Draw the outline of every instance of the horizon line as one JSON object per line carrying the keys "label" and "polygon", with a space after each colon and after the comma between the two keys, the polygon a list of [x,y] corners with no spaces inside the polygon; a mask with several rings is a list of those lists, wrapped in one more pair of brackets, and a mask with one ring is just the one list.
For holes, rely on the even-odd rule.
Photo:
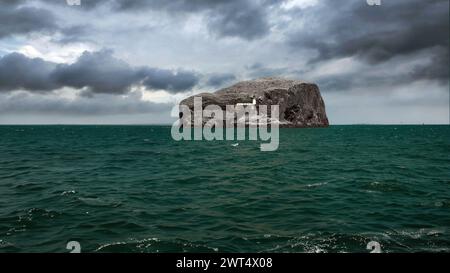
{"label": "horizon line", "polygon": [[[91,123],[34,123],[36,124],[30,123],[0,123],[0,126],[172,126],[172,123],[148,123],[150,124],[142,123],[131,123],[127,124],[117,123],[118,124],[110,123],[97,123],[99,124]],[[350,123],[346,124],[345,123],[341,124],[331,124],[328,126],[355,126],[359,125],[374,126],[408,126],[415,125],[419,126],[434,125],[450,125],[450,123]]]}

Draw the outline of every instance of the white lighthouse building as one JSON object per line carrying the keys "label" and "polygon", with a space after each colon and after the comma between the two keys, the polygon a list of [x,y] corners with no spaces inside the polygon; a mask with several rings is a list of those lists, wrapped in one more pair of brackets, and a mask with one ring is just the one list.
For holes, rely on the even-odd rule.
{"label": "white lighthouse building", "polygon": [[253,97],[253,99],[252,103],[238,103],[235,105],[240,106],[256,106],[256,98]]}

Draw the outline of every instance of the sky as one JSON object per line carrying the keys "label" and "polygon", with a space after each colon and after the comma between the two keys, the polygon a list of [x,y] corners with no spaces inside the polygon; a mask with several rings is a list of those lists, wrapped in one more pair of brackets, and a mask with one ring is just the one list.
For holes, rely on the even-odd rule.
{"label": "sky", "polygon": [[68,5],[66,0],[0,0],[0,124],[169,124],[173,122],[174,107],[182,99],[201,92],[211,92],[240,81],[270,76],[285,77],[317,83],[324,99],[330,124],[449,124],[449,0],[382,0],[380,6],[369,6],[365,0],[333,1],[329,0],[81,0],[81,6]]}

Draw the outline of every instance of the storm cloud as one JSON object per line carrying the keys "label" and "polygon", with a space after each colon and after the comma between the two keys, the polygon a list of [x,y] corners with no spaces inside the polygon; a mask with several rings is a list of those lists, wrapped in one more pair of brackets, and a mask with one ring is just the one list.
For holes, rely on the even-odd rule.
{"label": "storm cloud", "polygon": [[39,58],[34,58],[32,59],[18,53],[13,53],[0,58],[0,90],[3,91],[22,89],[33,91],[44,91],[53,90],[59,88],[60,86],[52,80],[50,76],[53,72],[57,65],[53,63],[45,61]]}
{"label": "storm cloud", "polygon": [[200,76],[196,73],[192,71],[186,71],[182,70],[174,71],[152,68],[144,68],[140,70],[139,74],[144,76],[143,85],[150,89],[162,89],[173,93],[182,92],[189,90],[198,84]]}
{"label": "storm cloud", "polygon": [[[81,9],[90,10],[95,9],[99,7],[108,8],[113,12],[132,13],[141,13],[147,11],[154,11],[163,12],[172,15],[203,15],[205,23],[212,34],[218,37],[235,37],[247,40],[251,40],[263,37],[269,33],[268,15],[267,10],[272,1],[262,0],[248,0],[244,1],[240,0],[197,0],[193,1],[183,0],[154,0],[150,1],[146,0],[82,0]],[[40,1],[59,5],[65,5],[64,1],[55,3],[55,0],[42,0]]]}
{"label": "storm cloud", "polygon": [[173,0],[169,1],[161,0],[152,1],[138,0],[130,0],[120,1],[116,0],[114,6],[119,10],[123,11],[149,9],[163,11],[169,13],[184,13],[188,14],[199,13],[204,13],[206,19],[206,23],[211,32],[218,37],[237,37],[249,40],[259,38],[269,33],[269,27],[266,8],[267,8],[266,1],[250,0],[252,1],[230,0],[217,0],[213,1],[207,0],[188,1],[184,0]]}
{"label": "storm cloud", "polygon": [[169,92],[175,93],[188,91],[197,84],[199,80],[199,76],[194,72],[179,70],[171,70],[146,67],[132,67],[125,62],[114,57],[112,50],[104,50],[96,52],[85,52],[72,64],[58,64],[38,58],[30,58],[18,53],[13,53],[0,58],[0,90],[5,91],[24,90],[40,92],[49,92],[64,87],[71,87],[77,89],[83,89],[90,93],[119,94],[127,93],[133,85],[138,85],[142,84],[149,89],[163,89]]}
{"label": "storm cloud", "polygon": [[427,66],[421,66],[414,69],[414,77],[418,78],[433,79],[448,81],[449,41],[449,2],[445,0],[434,0],[430,1],[412,0],[383,1],[381,6],[374,7],[366,5],[365,1],[352,0],[338,3],[330,0],[323,0],[317,5],[301,11],[293,11],[293,14],[306,17],[309,23],[308,28],[292,32],[288,39],[289,44],[295,49],[307,47],[316,51],[318,55],[310,60],[311,64],[337,58],[354,57],[373,65],[388,61],[396,57],[415,54],[426,50],[434,61]]}
{"label": "storm cloud", "polygon": [[16,1],[10,0],[5,2],[1,1],[0,18],[0,39],[17,34],[27,34],[35,32],[48,32],[50,33],[56,31],[58,28],[55,17],[50,11],[43,9],[31,7],[20,7],[16,6],[22,1]]}
{"label": "storm cloud", "polygon": [[119,94],[126,93],[133,84],[138,83],[140,76],[136,71],[125,62],[113,57],[112,52],[107,50],[93,53],[87,52],[83,53],[79,59],[75,63],[68,65],[64,64],[58,65],[54,72],[49,75],[49,79],[63,86],[72,87],[78,89],[88,88],[90,92],[99,93],[114,93]]}

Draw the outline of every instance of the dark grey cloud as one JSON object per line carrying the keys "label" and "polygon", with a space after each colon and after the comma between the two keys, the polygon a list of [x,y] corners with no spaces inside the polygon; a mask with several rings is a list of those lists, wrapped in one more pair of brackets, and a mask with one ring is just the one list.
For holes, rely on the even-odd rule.
{"label": "dark grey cloud", "polygon": [[191,89],[198,84],[200,77],[198,74],[192,71],[186,71],[182,70],[176,71],[152,68],[145,68],[140,71],[139,75],[144,75],[143,85],[150,89],[163,89],[172,93],[182,92]]}
{"label": "dark grey cloud", "polygon": [[258,5],[253,5],[246,1],[234,1],[239,4],[229,4],[220,9],[212,11],[208,17],[208,25],[211,32],[221,37],[238,37],[250,40],[262,37],[269,33],[269,26],[265,9]]}
{"label": "dark grey cloud", "polygon": [[58,30],[55,17],[50,11],[33,7],[20,7],[18,6],[22,1],[7,0],[7,2],[1,2],[0,15],[0,38],[4,38],[10,36],[20,34],[28,34],[34,32],[53,32]]}
{"label": "dark grey cloud", "polygon": [[145,10],[147,9],[164,10],[176,12],[196,12],[214,8],[214,7],[218,7],[235,1],[236,0],[216,0],[212,1],[208,0],[197,0],[193,1],[179,0],[168,1],[162,0],[155,0],[151,1],[143,0],[116,0],[110,1],[106,0],[106,2],[113,2],[114,9],[121,10]]}
{"label": "dark grey cloud", "polygon": [[142,10],[147,8],[155,10],[164,11],[170,13],[199,13],[203,12],[207,18],[206,22],[209,29],[213,34],[219,37],[237,37],[249,40],[257,39],[269,33],[269,28],[267,10],[268,6],[266,1],[218,0],[198,0],[194,1],[178,0],[173,0],[169,1],[163,0],[148,1],[142,0],[116,0],[115,6],[117,10],[125,11],[136,10]]}
{"label": "dark grey cloud", "polygon": [[49,78],[57,66],[55,63],[45,61],[39,58],[30,58],[18,53],[12,53],[1,58],[0,59],[0,90],[6,91],[13,90],[23,89],[31,91],[46,91],[55,89],[61,87],[56,83]]}
{"label": "dark grey cloud", "polygon": [[[256,39],[268,34],[269,28],[267,14],[268,0],[252,0],[248,1],[234,0],[196,0],[192,1],[184,0],[154,0],[150,1],[146,0],[82,0],[81,6],[68,6],[65,0],[58,1],[50,0],[40,0],[41,2],[56,6],[74,9],[75,8],[86,10],[96,9],[101,6],[110,8],[112,16],[116,12],[137,12],[153,10],[163,12],[170,14],[188,14],[201,13],[206,16],[206,24],[211,33],[219,37],[236,37],[248,40]],[[5,6],[0,11],[0,38],[7,35],[28,33],[34,31],[55,30],[65,31],[56,27],[54,14],[46,10],[27,7],[22,8],[18,8],[19,5],[32,2],[31,0],[2,0],[0,3]],[[12,29],[13,21],[15,26]],[[2,28],[1,25],[8,25]],[[62,42],[67,41],[63,39]]]}
{"label": "dark grey cloud", "polygon": [[416,66],[409,74],[411,80],[414,79],[438,79],[441,83],[448,84],[450,75],[449,72],[450,60],[449,51],[449,47],[445,48],[441,46],[437,46],[430,50],[431,64],[424,64]]}
{"label": "dark grey cloud", "polygon": [[169,13],[187,14],[198,13],[202,13],[206,15],[206,23],[211,33],[219,37],[236,37],[248,40],[256,39],[268,34],[269,30],[268,17],[267,15],[268,1],[258,0],[245,1],[237,0],[193,0],[189,1],[185,0],[156,0],[152,1],[142,0],[114,0],[112,6],[119,11],[134,11],[150,10],[163,11]]}
{"label": "dark grey cloud", "polygon": [[[86,24],[68,26],[64,25],[64,20],[58,20],[58,14],[51,8],[55,6],[64,7],[72,11],[76,6],[68,6],[65,0],[58,1],[52,0],[40,0],[49,4],[48,9],[44,8],[39,8],[28,5],[34,2],[31,0],[0,0],[1,9],[0,10],[0,39],[18,35],[24,35],[34,33],[40,33],[51,34],[60,33],[62,37],[52,40],[61,43],[80,42],[89,31],[90,26]],[[103,1],[82,0],[82,7],[94,7]]]}
{"label": "dark grey cloud", "polygon": [[126,93],[132,85],[139,82],[140,76],[135,70],[124,61],[117,59],[112,56],[112,51],[105,50],[98,52],[85,52],[75,63],[68,65],[64,64],[58,65],[54,72],[49,75],[51,80],[63,86],[73,87],[78,89],[87,88],[94,93],[114,93],[119,94]]}
{"label": "dark grey cloud", "polygon": [[[173,15],[181,15],[200,14],[204,15],[205,22],[209,30],[214,36],[221,37],[237,37],[246,40],[252,40],[260,38],[268,34],[270,29],[268,21],[268,9],[275,4],[273,1],[263,0],[251,0],[247,1],[235,0],[197,0],[193,1],[183,0],[154,0],[150,1],[146,0],[82,0],[81,6],[68,6],[65,0],[58,1],[50,0],[41,0],[39,1],[48,4],[48,7],[54,6],[65,7],[68,11],[75,9],[91,10],[101,6],[111,9],[111,16],[118,12],[126,12],[137,13],[150,10],[167,13]],[[50,11],[46,10],[29,7],[18,7],[23,4],[28,4],[32,2],[31,0],[2,0],[5,6],[0,13],[0,25],[6,25],[7,27],[0,28],[0,38],[7,35],[28,33],[35,31],[52,31],[59,30],[66,34],[63,28],[58,28],[56,22],[55,17]]]}
{"label": "dark grey cloud", "polygon": [[192,71],[178,70],[171,70],[148,67],[140,67],[136,68],[131,66],[125,62],[114,57],[109,49],[97,52],[85,52],[72,64],[58,64],[51,62],[45,61],[39,58],[30,58],[18,53],[13,53],[0,58],[0,90],[4,91],[25,90],[31,91],[46,92],[65,87],[71,87],[77,89],[83,89],[89,93],[120,94],[127,93],[133,85],[137,85],[141,84],[150,89],[163,89],[169,92],[174,93],[187,91],[194,87],[199,81],[200,75]]}
{"label": "dark grey cloud", "polygon": [[[444,86],[448,86],[449,76],[449,58],[448,51],[439,47],[435,47],[422,52],[422,56],[427,56],[429,60],[417,65],[404,65],[410,59],[406,56],[401,56],[386,62],[364,66],[357,70],[352,70],[348,72],[340,74],[318,76],[315,80],[323,90],[334,91],[346,91],[358,88],[362,90],[368,88],[378,89],[386,91],[395,88],[395,86],[407,86],[417,81],[426,80],[430,80]],[[395,67],[403,65],[404,69],[395,69]],[[424,88],[424,92],[429,91]],[[302,71],[297,73],[301,75]]]}
{"label": "dark grey cloud", "polygon": [[317,57],[312,59],[311,63],[337,58],[353,56],[369,64],[377,64],[385,62],[399,56],[408,56],[425,50],[430,52],[430,57],[437,61],[430,65],[417,67],[414,72],[417,79],[423,78],[448,82],[449,61],[448,57],[449,43],[449,0],[407,0],[383,1],[381,6],[374,7],[367,5],[365,1],[353,0],[342,2],[323,0],[319,5],[300,11],[292,11],[295,15],[304,17],[309,23],[308,28],[293,32],[287,39],[292,48],[305,48],[315,49],[318,53]]}
{"label": "dark grey cloud", "polygon": [[[267,9],[270,5],[270,1],[264,0],[251,0],[247,1],[237,0],[196,0],[192,1],[184,0],[154,0],[150,1],[146,0],[83,0],[80,8],[91,9],[101,6],[108,7],[114,12],[139,12],[152,10],[172,14],[201,14],[205,15],[207,26],[211,33],[219,37],[236,37],[248,40],[256,39],[268,34],[269,29]],[[42,1],[55,4],[53,0],[42,0]]]}

